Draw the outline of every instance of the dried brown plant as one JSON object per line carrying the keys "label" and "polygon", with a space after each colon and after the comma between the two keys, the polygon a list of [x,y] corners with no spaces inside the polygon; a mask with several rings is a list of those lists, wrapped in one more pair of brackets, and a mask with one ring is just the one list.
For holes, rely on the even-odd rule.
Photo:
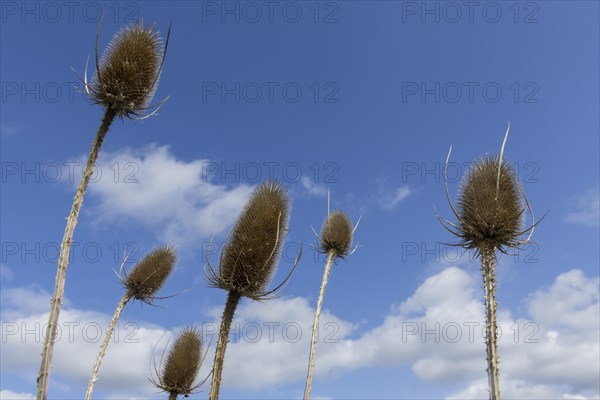
{"label": "dried brown plant", "polygon": [[162,365],[162,357],[160,366],[154,365],[154,370],[156,377],[149,380],[159,389],[169,394],[169,399],[174,400],[180,395],[187,397],[191,394],[196,392],[199,387],[205,382],[208,377],[202,381],[195,384],[197,376],[206,355],[202,355],[202,349],[203,345],[200,331],[194,327],[187,327],[177,337],[170,349],[167,356],[166,362]]}
{"label": "dried brown plant", "polygon": [[100,367],[116,324],[126,304],[131,300],[137,300],[152,305],[157,293],[164,285],[174,269],[176,261],[176,253],[174,247],[166,245],[155,249],[142,258],[140,262],[136,264],[131,273],[127,274],[124,268],[126,258],[121,266],[124,276],[122,277],[117,273],[122,284],[126,290],[126,292],[120,301],[109,324],[90,377],[85,397],[86,400],[91,400],[95,384],[97,380]]}
{"label": "dried brown plant", "polygon": [[113,37],[102,57],[102,61],[98,62],[98,40],[100,23],[96,35],[96,66],[97,72],[90,85],[87,81],[87,70],[82,80],[85,91],[93,102],[104,106],[104,116],[95,138],[68,216],[59,256],[54,288],[47,327],[49,332],[45,337],[37,383],[37,400],[45,400],[47,395],[53,351],[57,333],[57,325],[64,295],[67,268],[73,235],[85,194],[101,148],[109,128],[116,117],[125,117],[143,119],[155,114],[159,107],[166,99],[159,103],[153,111],[145,115],[143,113],[153,107],[148,105],[156,89],[166,53],[168,37],[164,47],[155,28],[146,26],[142,22],[129,25]]}
{"label": "dried brown plant", "polygon": [[[448,154],[444,175],[447,200],[454,215],[457,219],[456,224],[442,218],[436,210],[436,215],[445,228],[460,240],[454,244],[469,250],[473,249],[480,259],[485,299],[486,321],[486,339],[487,367],[490,400],[500,400],[499,371],[499,359],[497,345],[497,322],[496,313],[497,305],[495,293],[496,287],[495,269],[496,265],[496,251],[506,253],[508,249],[518,247],[529,242],[536,225],[532,209],[517,177],[513,170],[503,159],[504,150],[510,128],[510,124],[504,138],[500,153],[497,157],[485,157],[476,162],[469,170],[460,187],[456,209],[449,198],[446,175],[451,149]],[[523,229],[525,210],[530,212],[532,223],[529,228]],[[527,238],[522,236],[529,232]]]}
{"label": "dried brown plant", "polygon": [[267,181],[258,186],[252,194],[233,227],[226,241],[221,254],[218,269],[215,271],[208,260],[205,272],[210,285],[228,291],[228,295],[222,318],[213,367],[213,375],[209,399],[214,400],[218,399],[224,358],[231,324],[236,309],[241,297],[247,297],[253,300],[261,301],[275,298],[288,281],[298,262],[299,257],[288,275],[281,284],[271,290],[267,290],[275,272],[283,244],[288,231],[288,221],[290,210],[290,201],[285,188],[281,183],[274,181]]}

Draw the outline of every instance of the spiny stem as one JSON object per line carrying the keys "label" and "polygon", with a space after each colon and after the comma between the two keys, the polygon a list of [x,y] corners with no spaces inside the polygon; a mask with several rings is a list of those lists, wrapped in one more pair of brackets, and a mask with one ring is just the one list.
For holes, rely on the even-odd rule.
{"label": "spiny stem", "polygon": [[304,395],[304,400],[310,399],[310,395],[314,370],[319,326],[319,320],[322,308],[326,287],[332,264],[335,258],[335,251],[329,251],[323,276],[316,310],[314,318],[311,346],[308,368],[307,378]]}
{"label": "spiny stem", "polygon": [[176,400],[177,398],[177,393],[175,392],[171,392],[169,395],[169,400]]}
{"label": "spiny stem", "polygon": [[37,392],[37,400],[45,400],[47,395],[54,344],[57,333],[57,325],[62,304],[65,286],[67,268],[73,235],[84,196],[96,163],[100,149],[111,124],[115,117],[115,111],[108,109],[105,112],[102,122],[98,130],[94,141],[79,185],[68,217],[59,256],[53,296],[50,302],[51,305],[47,327],[47,333],[44,343],[40,368],[37,380],[38,385]]}
{"label": "spiny stem", "polygon": [[96,362],[92,371],[88,385],[85,397],[86,400],[91,400],[94,387],[98,374],[99,370],[111,337],[117,322],[125,306],[132,297],[127,293],[123,297],[119,303],[109,324],[103,341],[100,347],[99,353],[96,359]]}
{"label": "spiny stem", "polygon": [[213,366],[213,374],[210,393],[209,400],[216,400],[219,398],[219,394],[224,358],[227,344],[229,340],[229,333],[234,314],[242,295],[235,291],[229,291],[225,307],[222,318]]}
{"label": "spiny stem", "polygon": [[487,369],[489,385],[489,394],[491,400],[500,400],[499,375],[497,339],[496,301],[495,296],[495,289],[496,285],[495,278],[495,248],[481,248],[481,265],[484,283],[486,318],[486,335]]}

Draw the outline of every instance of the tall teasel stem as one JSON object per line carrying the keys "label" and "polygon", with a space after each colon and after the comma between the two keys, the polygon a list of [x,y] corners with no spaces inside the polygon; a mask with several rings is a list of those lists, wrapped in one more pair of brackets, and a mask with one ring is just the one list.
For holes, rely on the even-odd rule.
{"label": "tall teasel stem", "polygon": [[125,306],[132,298],[130,294],[126,293],[119,303],[107,328],[106,334],[102,343],[91,374],[85,397],[86,400],[91,400],[95,384],[97,380],[99,370],[111,337],[115,327]]}
{"label": "tall teasel stem", "polygon": [[51,306],[47,327],[47,334],[45,338],[40,369],[38,377],[38,387],[37,398],[42,400],[46,398],[50,374],[52,355],[57,333],[57,325],[62,304],[65,287],[67,269],[72,240],[79,213],[83,203],[83,199],[95,166],[99,153],[101,147],[111,124],[116,116],[115,112],[111,110],[106,110],[104,117],[92,145],[90,153],[67,220],[66,226],[61,245],[55,282],[53,296],[50,302]]}
{"label": "tall teasel stem", "polygon": [[163,287],[174,268],[176,257],[175,249],[171,246],[163,246],[155,249],[146,255],[133,269],[130,274],[124,273],[123,277],[119,276],[121,282],[126,290],[125,294],[120,301],[109,324],[90,377],[85,399],[91,400],[95,384],[98,378],[99,370],[111,337],[117,322],[126,304],[132,299],[141,301],[150,304],[156,299],[155,294]]}
{"label": "tall teasel stem", "polygon": [[[153,26],[146,26],[141,22],[128,25],[116,35],[112,39],[104,53],[101,61],[98,60],[98,48],[99,24],[96,36],[96,73],[92,82],[87,84],[87,70],[83,82],[85,91],[92,102],[103,106],[105,111],[104,117],[95,139],[69,214],[61,246],[47,328],[47,334],[44,341],[39,372],[37,380],[37,400],[46,400],[54,345],[56,338],[58,321],[63,299],[69,255],[74,231],[83,199],[101,147],[107,132],[115,117],[123,118],[144,119],[154,114],[156,109],[148,114],[145,112],[155,107],[149,104],[156,89],[165,58],[169,35],[163,45],[158,33]],[[163,100],[155,108],[162,106]]]}
{"label": "tall teasel stem", "polygon": [[267,288],[276,270],[283,243],[287,234],[290,203],[286,188],[278,181],[265,181],[255,189],[232,229],[221,253],[218,270],[213,269],[207,257],[205,272],[210,285],[227,291],[228,295],[222,319],[213,368],[213,375],[209,399],[217,400],[219,395],[223,365],[230,327],[237,306],[242,296],[261,301],[275,298],[286,284],[291,276],[301,256],[301,250],[291,271],[281,284],[271,290]]}
{"label": "tall teasel stem", "polygon": [[305,385],[304,399],[309,400],[312,387],[312,382],[314,370],[319,327],[319,321],[324,297],[330,271],[335,258],[335,253],[331,250],[328,254],[321,285],[316,309],[314,318],[310,352],[308,369],[306,387]]}
{"label": "tall teasel stem", "polygon": [[487,369],[490,395],[490,399],[495,400],[500,400],[499,367],[497,343],[497,323],[496,310],[497,306],[495,292],[496,287],[495,270],[496,259],[494,247],[485,247],[480,249],[481,255],[481,266],[483,277],[485,302],[486,324],[486,337]]}
{"label": "tall teasel stem", "polygon": [[[503,158],[505,146],[510,128],[509,124],[498,157],[487,156],[476,162],[469,170],[460,188],[457,208],[453,206],[449,196],[446,175],[452,146],[447,156],[444,174],[447,201],[458,222],[454,223],[442,218],[436,210],[436,215],[444,227],[451,233],[460,239],[455,245],[470,250],[476,250],[481,262],[485,301],[487,369],[489,385],[489,395],[492,400],[500,400],[496,310],[497,306],[495,295],[496,286],[495,269],[497,252],[506,253],[507,248],[518,248],[529,241],[536,225],[531,207],[514,171]],[[528,208],[532,221],[530,228],[523,229],[523,214]],[[522,237],[528,231],[529,235],[525,238]]]}
{"label": "tall teasel stem", "polygon": [[213,366],[213,371],[211,387],[209,399],[219,399],[219,394],[226,348],[229,340],[229,334],[232,321],[238,304],[241,298],[241,294],[231,290],[228,294],[226,304],[223,312],[217,344]]}
{"label": "tall teasel stem", "polygon": [[326,288],[332,265],[337,258],[343,258],[349,254],[351,254],[350,250],[353,234],[356,228],[352,229],[352,224],[350,218],[342,211],[337,210],[328,214],[322,227],[318,245],[318,250],[322,253],[327,254],[326,262],[321,285],[314,318],[307,377],[304,395],[304,400],[310,399],[315,362],[319,328],[319,321],[323,303]]}

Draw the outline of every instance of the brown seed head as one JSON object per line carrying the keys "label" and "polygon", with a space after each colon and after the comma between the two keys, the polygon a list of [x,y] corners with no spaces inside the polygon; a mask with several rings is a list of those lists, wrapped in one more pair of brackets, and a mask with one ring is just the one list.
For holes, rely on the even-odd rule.
{"label": "brown seed head", "polygon": [[170,246],[164,246],[155,249],[146,255],[133,269],[125,278],[124,284],[129,295],[134,299],[149,303],[153,301],[156,293],[163,287],[174,268],[176,257],[176,253],[174,247]]}
{"label": "brown seed head", "polygon": [[202,358],[202,343],[200,331],[196,328],[190,327],[183,330],[178,336],[175,342],[169,351],[159,382],[154,384],[160,389],[171,394],[188,396],[198,387],[193,385],[201,366]]}
{"label": "brown seed head", "polygon": [[120,117],[139,116],[149,105],[157,89],[161,63],[164,47],[159,33],[154,26],[144,25],[142,21],[127,25],[113,37],[104,52],[99,63],[99,72],[95,73],[90,85],[90,97],[94,102],[102,105],[107,109],[113,110]]}
{"label": "brown seed head", "polygon": [[341,211],[337,210],[329,214],[322,226],[320,239],[319,248],[323,253],[328,253],[333,252],[335,257],[339,257],[342,258],[347,255],[351,247],[352,243],[353,230],[351,221],[347,214]]}
{"label": "brown seed head", "polygon": [[242,295],[250,298],[257,299],[265,292],[276,269],[281,250],[287,231],[290,202],[285,188],[281,183],[274,181],[267,181],[256,188],[236,222],[223,248],[219,270],[218,280],[212,283],[222,289],[236,291]]}
{"label": "brown seed head", "polygon": [[506,162],[502,162],[499,180],[498,179],[498,159],[488,157],[480,160],[468,171],[465,181],[461,185],[457,206],[460,232],[463,246],[476,249],[489,248],[503,249],[505,247],[514,247],[518,246],[524,208],[522,198],[517,179],[512,169]]}

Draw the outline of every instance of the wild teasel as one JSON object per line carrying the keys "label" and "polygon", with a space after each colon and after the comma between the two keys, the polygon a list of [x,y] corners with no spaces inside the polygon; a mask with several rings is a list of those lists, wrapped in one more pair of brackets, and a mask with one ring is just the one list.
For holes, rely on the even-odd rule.
{"label": "wild teasel", "polygon": [[[98,36],[96,40],[96,72],[89,84],[84,80],[85,89],[92,102],[102,105],[107,111],[111,110],[118,117],[142,119],[154,114],[166,99],[155,106],[149,105],[157,88],[168,44],[170,29],[164,44],[155,25],[145,25],[142,21],[130,23],[114,36],[106,48],[99,62],[98,59]],[[157,108],[152,112],[146,115],[144,113],[153,108]]]}
{"label": "wild teasel", "polygon": [[[98,61],[98,41],[100,23],[96,35],[96,74],[91,83],[87,83],[87,64],[84,78],[80,78],[83,83],[85,91],[93,102],[104,105],[104,115],[94,140],[68,216],[59,254],[55,283],[47,325],[48,329],[44,341],[38,378],[37,399],[44,400],[47,395],[54,345],[56,341],[58,321],[64,294],[69,256],[75,228],[86,191],[102,145],[112,123],[116,117],[125,117],[143,119],[155,114],[166,99],[158,103],[152,112],[143,114],[154,107],[148,105],[157,87],[166,52],[170,31],[163,47],[155,27],[148,27],[141,23],[130,25],[115,36],[104,53],[102,63]],[[159,57],[162,51],[162,59]]]}
{"label": "wild teasel", "polygon": [[336,257],[343,258],[350,252],[354,230],[352,223],[347,214],[340,210],[336,210],[328,215],[322,227],[318,247],[321,252],[325,254],[333,253]]}
{"label": "wild teasel", "polygon": [[[444,171],[446,198],[457,222],[453,223],[440,217],[439,213],[435,210],[436,215],[444,227],[460,240],[454,246],[460,246],[468,250],[473,249],[481,261],[486,313],[486,339],[487,367],[490,399],[500,400],[497,338],[497,325],[496,312],[497,304],[495,296],[496,284],[495,272],[496,260],[496,251],[506,253],[508,248],[516,248],[529,242],[537,223],[529,202],[513,170],[503,159],[504,150],[510,128],[509,123],[499,156],[482,158],[470,168],[460,188],[457,208],[453,206],[449,197],[447,181],[447,169],[452,147],[448,154]],[[523,228],[524,213],[528,209],[532,220],[532,224],[528,229]],[[527,238],[521,237],[528,232]]]}
{"label": "wild teasel", "polygon": [[290,204],[286,189],[281,183],[274,181],[267,181],[256,188],[234,225],[223,247],[217,273],[208,262],[207,266],[207,277],[211,286],[234,292],[254,300],[266,300],[277,290],[266,290],[275,272],[278,261],[287,232]]}
{"label": "wild teasel", "polygon": [[224,245],[217,270],[213,269],[208,259],[205,271],[209,285],[229,291],[222,318],[213,367],[213,374],[209,399],[218,400],[224,359],[231,323],[241,297],[247,297],[253,300],[262,301],[276,297],[288,281],[299,261],[301,252],[285,280],[271,291],[267,289],[275,272],[283,244],[288,231],[288,222],[290,210],[290,201],[285,187],[278,181],[267,181],[258,186],[252,194],[233,227]]}
{"label": "wild teasel", "polygon": [[176,260],[176,252],[174,247],[170,246],[163,246],[152,251],[143,258],[133,269],[128,275],[124,270],[124,278],[120,279],[127,292],[127,294],[130,298],[151,304],[155,298],[155,294],[163,287],[174,268]]}
{"label": "wild teasel", "polygon": [[181,332],[170,349],[165,363],[160,365],[157,367],[154,362],[154,369],[156,377],[149,380],[159,389],[169,394],[169,399],[174,400],[180,395],[187,397],[198,389],[209,377],[194,385],[196,378],[207,353],[202,356],[202,340],[200,331],[194,327],[188,327]]}
{"label": "wild teasel", "polygon": [[161,299],[155,296],[164,285],[174,269],[176,258],[176,252],[174,247],[166,245],[155,249],[149,253],[135,266],[130,274],[127,274],[124,268],[126,257],[121,266],[122,276],[115,271],[126,291],[119,303],[108,326],[104,339],[100,347],[99,353],[92,371],[85,397],[86,400],[91,400],[95,384],[98,378],[99,370],[111,337],[117,322],[126,304],[131,300],[138,300],[151,305],[155,299]]}
{"label": "wild teasel", "polygon": [[317,247],[319,251],[327,255],[326,261],[314,318],[306,384],[305,387],[304,400],[310,399],[316,355],[316,351],[319,328],[319,321],[324,299],[325,292],[332,266],[337,258],[343,259],[348,255],[354,252],[351,248],[354,233],[359,224],[352,228],[352,223],[347,214],[340,210],[336,210],[332,212],[329,212],[323,224],[320,236],[315,233],[318,239]]}

